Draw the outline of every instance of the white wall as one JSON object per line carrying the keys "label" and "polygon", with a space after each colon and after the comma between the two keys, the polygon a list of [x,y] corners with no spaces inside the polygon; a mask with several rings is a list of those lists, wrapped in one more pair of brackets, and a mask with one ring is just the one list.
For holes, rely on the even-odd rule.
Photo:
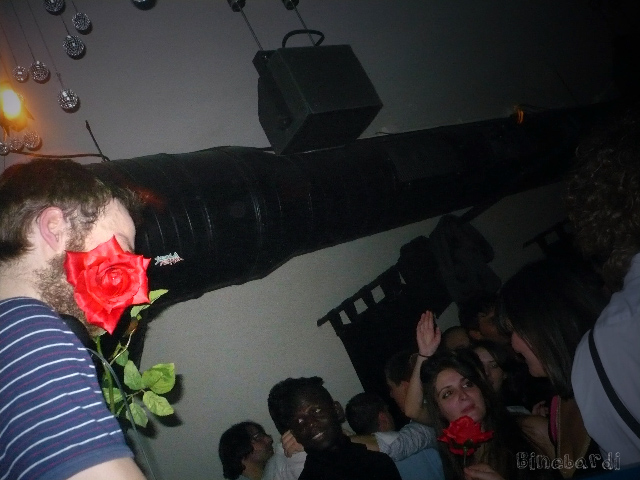
{"label": "white wall", "polygon": [[[438,222],[432,219],[295,258],[265,278],[239,286],[216,290],[199,299],[174,306],[153,322],[145,346],[144,365],[173,360],[184,377],[185,396],[175,406],[184,423],[182,427],[162,429],[151,445],[163,478],[222,478],[216,453],[218,436],[233,423],[250,418],[264,425],[270,433],[277,434],[268,414],[266,400],[270,387],[286,377],[318,375],[325,379],[327,388],[343,405],[362,389],[341,342],[329,323],[317,328],[315,321],[396,262],[402,245],[419,235],[428,235]],[[512,273],[520,262],[540,257],[539,248],[534,245],[523,251],[522,244],[564,216],[558,207],[561,185],[556,184],[503,200],[473,223],[496,248],[496,257],[491,267],[504,278]],[[457,321],[455,307],[450,307],[439,321],[443,329]],[[527,216],[521,213],[533,207],[545,212]]]}
{"label": "white wall", "polygon": [[[588,104],[609,98],[615,91],[611,79],[611,33],[629,28],[627,12],[613,22],[611,12],[592,11],[588,1],[526,0],[430,0],[301,0],[298,10],[309,27],[324,31],[327,44],[351,44],[386,105],[363,136],[391,133],[507,116],[516,102],[549,109]],[[54,60],[48,57],[25,1],[14,1],[35,56],[61,72],[64,83],[81,97],[81,110],[70,115],[55,104],[59,85],[55,77],[43,86],[30,82],[17,87],[24,95],[44,143],[40,154],[70,154],[96,152],[83,123],[88,120],[104,153],[113,160],[163,152],[178,153],[222,145],[268,146],[257,118],[257,75],[251,62],[257,48],[243,20],[224,0],[158,0],[156,8],[140,12],[129,0],[74,1],[79,10],[89,14],[95,27],[85,38],[88,53],[81,61],[68,59],[60,46],[66,32],[60,18],[48,15],[38,1],[30,0]],[[208,293],[201,298],[170,307],[151,324],[142,367],[161,361],[175,361],[184,382],[184,396],[175,406],[183,425],[160,429],[156,438],[146,442],[158,480],[222,478],[216,442],[225,427],[250,417],[276,433],[266,411],[266,396],[271,385],[288,376],[321,375],[336,398],[344,403],[361,388],[348,357],[329,324],[317,328],[315,321],[397,261],[400,246],[419,235],[428,235],[438,221],[431,219],[292,259],[266,278]],[[492,266],[504,279],[524,262],[540,255],[535,246],[522,250],[522,243],[564,216],[560,205],[561,185],[553,185],[505,199],[473,222],[497,250]],[[296,16],[275,0],[249,0],[245,12],[265,50],[278,48],[285,33],[300,26]],[[19,64],[29,64],[32,60],[8,2],[0,2],[0,16]],[[27,159],[12,153],[3,159],[5,166]],[[13,61],[1,39],[3,61],[11,68]],[[70,1],[64,18],[70,28],[73,9]],[[456,322],[453,309],[442,318],[445,324]],[[304,36],[290,41],[289,45],[306,45]]]}

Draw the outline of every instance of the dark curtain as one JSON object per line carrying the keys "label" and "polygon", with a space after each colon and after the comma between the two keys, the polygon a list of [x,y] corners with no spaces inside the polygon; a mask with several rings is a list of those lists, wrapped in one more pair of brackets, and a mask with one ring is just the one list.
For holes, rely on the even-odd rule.
{"label": "dark curtain", "polygon": [[[493,251],[482,235],[469,224],[461,221],[453,215],[445,215],[428,238],[421,235],[401,248],[398,262],[318,321],[318,326],[329,321],[343,343],[365,391],[376,392],[389,400],[383,369],[387,360],[398,351],[409,348],[417,351],[415,328],[421,314],[429,309],[439,316],[454,301],[463,301],[480,290],[496,291],[501,282],[487,264],[493,257]],[[399,425],[405,421],[392,400],[389,405]],[[376,303],[373,292],[379,288],[385,297]],[[359,313],[356,303],[367,307]]]}

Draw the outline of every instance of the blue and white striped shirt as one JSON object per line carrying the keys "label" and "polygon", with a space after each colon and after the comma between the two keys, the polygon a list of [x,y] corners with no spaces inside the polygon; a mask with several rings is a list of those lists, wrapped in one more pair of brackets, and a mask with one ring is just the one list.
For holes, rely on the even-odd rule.
{"label": "blue and white striped shirt", "polygon": [[106,407],[96,376],[96,370],[86,350],[60,317],[46,304],[32,298],[21,297],[0,301],[0,480],[65,479],[89,467],[114,459],[132,456],[117,422]]}

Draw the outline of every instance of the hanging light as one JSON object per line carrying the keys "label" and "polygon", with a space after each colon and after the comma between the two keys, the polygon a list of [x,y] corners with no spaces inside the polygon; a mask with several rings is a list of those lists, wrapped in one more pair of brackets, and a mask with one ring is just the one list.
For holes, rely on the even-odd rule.
{"label": "hanging light", "polygon": [[37,132],[32,127],[25,131],[22,130],[29,125],[29,121],[33,119],[25,104],[24,98],[13,90],[8,82],[7,83],[0,83],[0,125],[2,129],[2,141],[0,144],[0,156],[4,156],[11,152],[20,152],[25,146],[30,150],[37,150],[42,145],[42,140]]}
{"label": "hanging light", "polygon": [[0,88],[0,101],[3,115],[8,120],[13,120],[18,118],[22,111],[22,103],[18,95],[7,85],[2,85]]}

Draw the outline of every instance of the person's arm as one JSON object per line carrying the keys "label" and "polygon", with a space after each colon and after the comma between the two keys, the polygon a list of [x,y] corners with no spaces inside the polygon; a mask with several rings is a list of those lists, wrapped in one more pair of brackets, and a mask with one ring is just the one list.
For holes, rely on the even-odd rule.
{"label": "person's arm", "polygon": [[433,428],[417,422],[410,422],[397,432],[393,432],[396,437],[389,437],[384,433],[378,433],[374,434],[378,442],[380,451],[387,454],[395,461],[400,461],[426,448],[434,448],[437,444],[436,434]]}
{"label": "person's arm", "polygon": [[416,328],[416,338],[418,346],[418,354],[407,391],[404,411],[405,415],[415,421],[426,424],[430,424],[430,420],[427,412],[424,406],[424,401],[423,386],[420,377],[420,370],[423,362],[435,353],[441,341],[441,333],[440,329],[434,322],[434,315],[430,310],[422,314]]}
{"label": "person's arm", "polygon": [[[108,410],[96,377],[96,369],[88,354],[74,334],[49,306],[35,299],[23,297],[4,301],[0,309],[5,330],[0,337],[0,365],[10,365],[12,368],[0,368],[0,385],[12,385],[0,392],[0,410],[7,413],[0,415],[1,442],[5,449],[3,463],[10,466],[5,475],[11,478],[31,477],[35,478],[112,479],[144,479],[144,476],[131,459],[133,455],[127,444],[117,421]],[[20,342],[9,334],[18,330]],[[30,321],[26,322],[24,312],[28,312]]]}
{"label": "person's arm", "polygon": [[348,438],[354,443],[359,443],[365,445],[368,450],[373,451],[380,451],[379,444],[375,434],[369,435],[353,435]]}
{"label": "person's arm", "polygon": [[131,458],[121,458],[105,462],[86,469],[72,476],[67,480],[145,480],[146,478],[139,468]]}
{"label": "person's arm", "polygon": [[538,451],[538,453],[543,454],[551,458],[555,457],[555,448],[549,437],[549,418],[537,415],[519,415],[515,417],[518,424],[532,447]]}

